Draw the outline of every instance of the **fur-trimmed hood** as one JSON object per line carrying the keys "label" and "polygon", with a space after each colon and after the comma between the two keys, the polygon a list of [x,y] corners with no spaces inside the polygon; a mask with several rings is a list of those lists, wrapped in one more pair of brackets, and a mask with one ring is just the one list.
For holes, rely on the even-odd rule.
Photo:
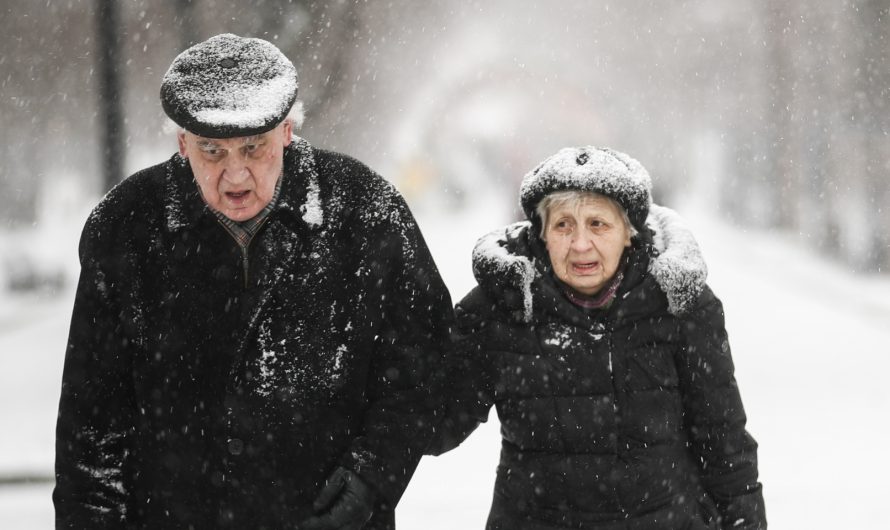
{"label": "fur-trimmed hood", "polygon": [[[652,234],[655,252],[649,261],[648,270],[667,297],[670,312],[675,315],[683,315],[694,306],[706,283],[707,267],[697,242],[681,217],[671,209],[652,204],[646,223],[646,229]],[[542,270],[532,249],[536,236],[530,221],[521,221],[493,231],[480,238],[473,250],[472,260],[474,274],[478,283],[483,286],[494,286],[509,305],[520,311],[524,321],[529,322],[533,313],[533,283],[541,278]]]}

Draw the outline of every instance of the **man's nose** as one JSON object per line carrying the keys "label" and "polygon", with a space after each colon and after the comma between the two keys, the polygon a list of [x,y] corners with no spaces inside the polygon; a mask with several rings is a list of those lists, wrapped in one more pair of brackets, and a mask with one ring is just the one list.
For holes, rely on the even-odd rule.
{"label": "man's nose", "polygon": [[250,175],[250,172],[246,162],[246,158],[236,152],[228,156],[223,177],[228,181],[235,184],[240,183],[248,179]]}

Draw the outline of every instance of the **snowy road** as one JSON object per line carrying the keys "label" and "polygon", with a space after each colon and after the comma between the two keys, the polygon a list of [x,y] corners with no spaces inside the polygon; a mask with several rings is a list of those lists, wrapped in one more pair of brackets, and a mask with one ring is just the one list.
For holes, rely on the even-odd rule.
{"label": "snowy road", "polygon": [[[739,231],[692,216],[689,220],[700,241],[709,264],[711,285],[724,302],[738,379],[749,418],[749,429],[760,443],[761,473],[771,528],[822,530],[887,528],[882,503],[890,494],[885,478],[890,472],[885,448],[890,447],[890,390],[885,382],[890,360],[890,279],[852,276],[841,267],[821,262],[816,254],[800,250],[774,235]],[[55,411],[71,299],[68,293],[52,299],[0,301],[0,428],[0,477],[12,474],[50,475]],[[438,458],[424,458],[398,510],[400,530],[482,529],[487,513],[500,443],[494,417],[457,450]],[[476,236],[505,222],[496,210],[473,216],[417,216],[455,300],[473,286],[468,257]],[[29,486],[0,486],[0,528],[6,530],[52,528],[51,485]]]}

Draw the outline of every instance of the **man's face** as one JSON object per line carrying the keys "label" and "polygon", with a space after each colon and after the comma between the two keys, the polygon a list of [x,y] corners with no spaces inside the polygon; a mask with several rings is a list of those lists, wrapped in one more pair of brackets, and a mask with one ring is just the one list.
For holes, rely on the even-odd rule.
{"label": "man's face", "polygon": [[235,221],[245,221],[257,215],[272,199],[278,178],[282,171],[284,148],[291,143],[291,121],[287,120],[274,129],[260,135],[220,139],[205,138],[186,131],[180,132],[178,136],[179,151],[189,162],[203,197],[208,206]]}

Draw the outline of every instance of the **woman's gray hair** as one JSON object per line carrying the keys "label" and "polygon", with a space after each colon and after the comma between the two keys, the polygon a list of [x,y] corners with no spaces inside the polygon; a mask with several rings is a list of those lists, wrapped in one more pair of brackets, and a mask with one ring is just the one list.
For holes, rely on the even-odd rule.
{"label": "woman's gray hair", "polygon": [[[294,133],[302,127],[305,118],[304,107],[302,100],[297,99],[282,122],[289,121],[291,122]],[[180,132],[184,131],[184,129],[167,117],[162,129],[165,134],[177,134]]]}
{"label": "woman's gray hair", "polygon": [[582,203],[584,200],[594,198],[607,200],[615,206],[621,214],[621,217],[629,237],[633,237],[637,235],[638,231],[631,223],[628,215],[625,209],[615,200],[607,196],[593,192],[574,190],[552,192],[541,199],[536,207],[536,213],[541,222],[541,231],[539,236],[542,241],[546,241],[546,230],[551,209],[567,205],[574,207]]}

